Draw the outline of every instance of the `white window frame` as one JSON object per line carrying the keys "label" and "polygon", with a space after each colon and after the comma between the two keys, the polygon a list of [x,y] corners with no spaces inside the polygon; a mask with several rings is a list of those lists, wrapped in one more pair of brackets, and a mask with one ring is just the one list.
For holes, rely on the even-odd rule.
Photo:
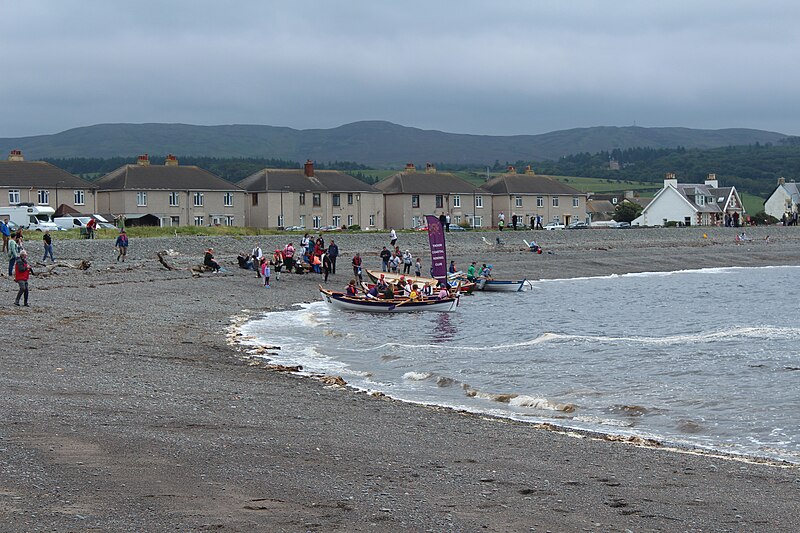
{"label": "white window frame", "polygon": [[194,225],[197,226],[204,226],[204,216],[202,215],[195,215],[193,221],[194,219]]}
{"label": "white window frame", "polygon": [[474,228],[478,228],[482,227],[482,216],[480,215],[474,215],[472,219],[472,227]]}
{"label": "white window frame", "polygon": [[[483,208],[483,196],[481,195],[476,195],[475,198],[475,208]],[[481,226],[476,226],[479,227]]]}
{"label": "white window frame", "polygon": [[137,206],[142,207],[147,206],[147,191],[137,191],[136,195],[137,201]]}
{"label": "white window frame", "polygon": [[370,215],[369,216],[369,223],[368,221],[369,226],[374,226],[375,224],[375,216],[376,215],[372,214]]}
{"label": "white window frame", "polygon": [[339,215],[333,215],[332,218],[332,225],[336,227],[340,227],[341,225],[341,216]]}
{"label": "white window frame", "polygon": [[519,208],[523,207],[523,200],[521,196],[515,196],[515,207]]}
{"label": "white window frame", "polygon": [[321,226],[321,217],[319,216],[314,216],[312,219],[312,227],[315,229],[319,229]]}
{"label": "white window frame", "polygon": [[202,192],[198,191],[193,194],[193,206],[196,207],[203,207],[204,205],[204,193]]}
{"label": "white window frame", "polygon": [[85,205],[85,191],[80,189],[76,189],[75,191],[74,189],[74,205]]}
{"label": "white window frame", "polygon": [[420,206],[420,196],[415,194],[411,195],[411,207],[414,208],[419,208]]}
{"label": "white window frame", "polygon": [[223,205],[226,207],[233,207],[234,203],[234,196],[232,192],[225,192],[223,195]]}
{"label": "white window frame", "polygon": [[348,215],[347,219],[347,223],[348,227],[353,225],[354,220],[354,216],[352,215]]}
{"label": "white window frame", "polygon": [[537,196],[536,204],[537,208],[540,208],[544,207],[544,197],[540,196]]}
{"label": "white window frame", "polygon": [[461,206],[460,195],[454,195],[453,194],[452,199],[453,208],[460,208]]}
{"label": "white window frame", "polygon": [[354,200],[354,194],[352,193],[347,193],[347,203],[348,205],[352,205]]}
{"label": "white window frame", "polygon": [[225,215],[223,221],[225,226],[234,226],[235,224],[235,216],[231,215]]}
{"label": "white window frame", "polygon": [[332,207],[340,207],[341,205],[341,195],[338,193],[333,193],[331,196],[331,203]]}
{"label": "white window frame", "polygon": [[580,202],[579,197],[573,197],[572,200],[572,205],[574,208],[578,208],[580,206]]}
{"label": "white window frame", "polygon": [[176,191],[174,191],[169,193],[169,206],[172,207],[179,207],[180,205],[180,193]]}
{"label": "white window frame", "polygon": [[305,215],[300,215],[299,218],[299,226],[305,228]]}
{"label": "white window frame", "polygon": [[557,196],[553,196],[552,199],[552,207],[559,207],[559,197]]}
{"label": "white window frame", "polygon": [[12,205],[16,205],[20,203],[21,202],[20,197],[20,190],[16,189],[9,189],[8,194],[9,200],[9,204]]}
{"label": "white window frame", "polygon": [[412,216],[412,223],[411,227],[414,228],[416,228],[420,226],[421,224],[421,218],[422,217],[414,215],[416,216]]}
{"label": "white window frame", "polygon": [[40,189],[37,193],[37,201],[38,205],[49,205],[49,190],[45,189]]}
{"label": "white window frame", "polygon": [[278,215],[277,220],[277,227],[284,227],[284,216],[282,215]]}
{"label": "white window frame", "polygon": [[459,215],[457,215],[453,217],[452,223],[453,223],[460,226],[461,224],[461,216]]}

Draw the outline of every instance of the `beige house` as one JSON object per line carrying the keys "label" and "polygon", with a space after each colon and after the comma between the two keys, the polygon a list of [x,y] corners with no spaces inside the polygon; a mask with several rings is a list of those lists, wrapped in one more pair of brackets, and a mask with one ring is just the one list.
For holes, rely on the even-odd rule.
{"label": "beige house", "polygon": [[376,188],[383,192],[386,217],[385,222],[386,226],[398,229],[414,228],[425,224],[425,215],[439,215],[443,213],[450,216],[450,223],[460,225],[466,224],[472,227],[481,227],[491,224],[492,209],[490,194],[451,173],[438,173],[433,165],[427,163],[425,171],[417,171],[415,165],[409,163],[403,171],[395,174],[376,184]]}
{"label": "beige house", "polygon": [[25,161],[22,152],[18,150],[12,150],[7,161],[0,161],[0,207],[16,206],[22,203],[52,207],[56,212],[56,216],[67,213],[97,214],[95,193],[97,186],[49,163],[40,161]]}
{"label": "beige house", "polygon": [[501,212],[503,213],[506,227],[511,227],[514,214],[518,217],[518,225],[531,227],[531,217],[540,216],[543,225],[555,221],[567,224],[578,221],[587,221],[586,194],[550,177],[537,175],[527,168],[525,174],[517,174],[515,167],[509,167],[508,172],[491,179],[481,187],[491,198],[492,223],[485,225],[497,226]]}
{"label": "beige house", "polygon": [[263,169],[238,182],[239,186],[247,191],[249,197],[245,213],[248,226],[263,228],[279,228],[297,226],[309,229],[318,229],[328,226],[340,227],[357,225],[363,228],[383,229],[383,194],[371,185],[339,171],[315,170],[313,162],[309,159],[302,169]]}
{"label": "beige house", "polygon": [[245,226],[245,212],[246,194],[243,189],[210,172],[195,166],[180,166],[174,156],[168,156],[164,165],[151,165],[147,153],[138,158],[137,164],[123,166],[107,174],[98,180],[97,204],[100,212],[125,217],[127,225],[149,225],[172,226],[192,225],[199,226],[216,225]]}

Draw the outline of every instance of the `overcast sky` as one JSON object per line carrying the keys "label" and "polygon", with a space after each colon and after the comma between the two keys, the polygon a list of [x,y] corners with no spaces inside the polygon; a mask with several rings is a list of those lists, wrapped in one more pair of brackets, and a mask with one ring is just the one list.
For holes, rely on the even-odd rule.
{"label": "overcast sky", "polygon": [[792,1],[678,0],[663,2],[641,0],[393,1],[138,0],[134,2],[103,0],[0,0],[0,102],[0,138],[47,134],[98,123],[178,122],[192,124],[265,124],[303,129],[332,127],[360,120],[386,120],[408,126],[452,132],[501,135],[541,133],[561,129],[602,125],[679,126],[698,128],[750,127],[800,135],[800,67],[800,3]]}

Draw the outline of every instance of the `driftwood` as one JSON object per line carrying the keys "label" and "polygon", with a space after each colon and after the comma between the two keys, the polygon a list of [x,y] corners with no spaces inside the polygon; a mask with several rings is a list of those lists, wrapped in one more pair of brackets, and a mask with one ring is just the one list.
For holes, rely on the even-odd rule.
{"label": "driftwood", "polygon": [[168,253],[165,251],[160,251],[156,253],[159,261],[166,269],[172,271],[177,269],[172,265],[168,263],[164,257]]}
{"label": "driftwood", "polygon": [[204,264],[192,266],[189,269],[193,277],[199,277],[203,273],[210,272],[214,269]]}

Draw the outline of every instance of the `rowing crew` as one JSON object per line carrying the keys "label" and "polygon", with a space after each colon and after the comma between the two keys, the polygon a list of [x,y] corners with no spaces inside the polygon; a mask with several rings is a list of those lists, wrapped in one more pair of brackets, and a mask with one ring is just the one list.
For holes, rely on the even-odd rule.
{"label": "rowing crew", "polygon": [[[407,279],[402,287],[386,282],[382,274],[381,277],[377,283],[366,290],[360,289],[356,286],[356,279],[351,279],[347,287],[345,292],[347,296],[356,298],[359,297],[359,293],[363,293],[364,297],[370,299],[386,299],[391,300],[400,296],[395,292],[402,292],[402,297],[414,301],[420,301],[427,298],[429,299],[434,297],[434,288],[427,281],[421,289],[417,284],[411,284]],[[450,297],[449,292],[445,286],[440,283],[439,289],[435,296],[439,300]]]}

